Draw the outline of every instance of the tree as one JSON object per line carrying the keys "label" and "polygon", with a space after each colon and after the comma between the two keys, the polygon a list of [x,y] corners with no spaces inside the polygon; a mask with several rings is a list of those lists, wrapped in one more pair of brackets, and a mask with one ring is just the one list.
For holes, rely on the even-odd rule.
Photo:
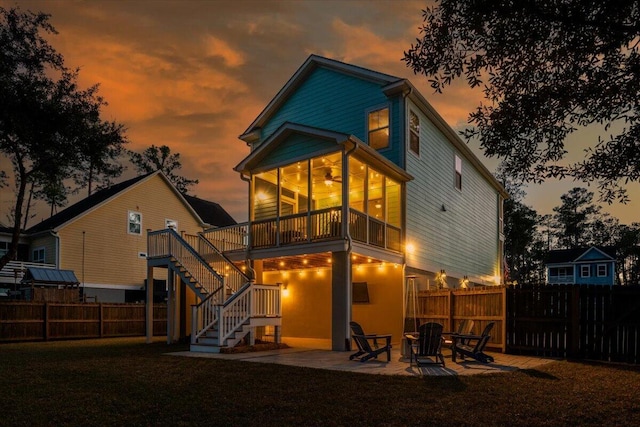
{"label": "tree", "polygon": [[576,248],[592,244],[590,232],[592,223],[601,208],[592,204],[593,193],[579,187],[575,187],[567,193],[561,196],[562,205],[553,208],[554,213],[553,218],[559,245],[564,248]]}
{"label": "tree", "polygon": [[[487,103],[479,106],[468,118],[472,126],[462,133],[467,139],[478,138],[486,156],[501,158],[509,174],[525,181],[540,182],[549,177],[571,177],[587,182],[597,182],[601,201],[628,201],[624,184],[640,180],[640,8],[637,0],[604,1],[600,0],[534,0],[512,2],[483,0],[436,0],[437,5],[424,10],[420,37],[404,55],[404,61],[414,72],[426,75],[435,91],[440,92],[462,75],[471,88],[481,88]],[[588,149],[584,160],[575,164],[559,165],[565,154],[565,138],[579,128],[596,124],[610,130],[613,123],[623,128],[606,139],[599,139]]]}
{"label": "tree", "polygon": [[198,184],[198,180],[188,179],[174,173],[182,167],[179,153],[172,153],[169,147],[165,145],[159,146],[152,145],[141,153],[130,151],[129,153],[131,162],[136,168],[139,173],[151,173],[160,169],[174,185],[179,192],[186,194],[192,186]]}
{"label": "tree", "polygon": [[18,7],[9,9],[0,8],[0,101],[0,151],[11,163],[13,176],[9,177],[4,170],[3,184],[13,181],[16,198],[11,215],[13,222],[12,240],[7,253],[0,258],[0,269],[16,256],[27,185],[34,185],[33,198],[49,197],[52,202],[58,204],[66,188],[63,182],[88,166],[81,159],[87,156],[86,138],[102,135],[107,141],[93,155],[97,158],[103,158],[126,142],[123,136],[123,127],[110,133],[103,130],[110,128],[99,119],[101,110],[106,103],[97,95],[98,85],[82,90],[77,86],[78,70],[70,70],[65,66],[63,57],[48,42],[45,37],[57,34],[55,29],[49,22],[50,15],[42,13],[22,12]]}

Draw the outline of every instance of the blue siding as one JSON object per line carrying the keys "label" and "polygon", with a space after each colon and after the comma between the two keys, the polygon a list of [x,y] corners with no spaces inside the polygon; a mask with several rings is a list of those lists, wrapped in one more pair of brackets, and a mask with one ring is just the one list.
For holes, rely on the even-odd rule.
{"label": "blue siding", "polygon": [[290,163],[299,159],[313,157],[316,153],[323,152],[325,153],[331,150],[336,151],[340,148],[335,142],[311,136],[299,134],[292,134],[282,142],[260,162],[261,166],[281,165]]}
{"label": "blue siding", "polygon": [[261,141],[265,140],[285,122],[291,122],[353,135],[367,143],[367,111],[386,106],[390,107],[390,147],[378,152],[401,167],[402,127],[404,120],[402,113],[402,97],[387,98],[382,91],[382,85],[324,68],[320,67],[313,71],[264,126],[261,133]]}

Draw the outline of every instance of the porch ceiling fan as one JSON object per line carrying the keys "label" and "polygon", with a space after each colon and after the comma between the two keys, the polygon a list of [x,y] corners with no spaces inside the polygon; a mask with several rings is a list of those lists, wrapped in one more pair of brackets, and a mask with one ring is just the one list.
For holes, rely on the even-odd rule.
{"label": "porch ceiling fan", "polygon": [[324,183],[329,186],[331,185],[335,182],[336,183],[340,183],[342,182],[341,177],[332,175],[332,170],[331,168],[327,168],[326,174],[324,176]]}

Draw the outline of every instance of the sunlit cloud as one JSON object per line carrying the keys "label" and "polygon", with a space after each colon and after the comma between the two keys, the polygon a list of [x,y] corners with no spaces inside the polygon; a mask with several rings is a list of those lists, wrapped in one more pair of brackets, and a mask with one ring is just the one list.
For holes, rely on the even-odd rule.
{"label": "sunlit cloud", "polygon": [[244,55],[235,48],[230,46],[227,42],[208,34],[204,39],[206,55],[210,57],[218,57],[222,58],[226,66],[234,68],[243,65],[245,61]]}

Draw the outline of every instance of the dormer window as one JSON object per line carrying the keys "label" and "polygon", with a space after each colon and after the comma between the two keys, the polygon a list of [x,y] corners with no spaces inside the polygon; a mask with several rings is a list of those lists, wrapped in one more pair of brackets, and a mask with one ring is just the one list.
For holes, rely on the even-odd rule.
{"label": "dormer window", "polygon": [[389,147],[389,109],[387,108],[377,110],[373,111],[368,114],[368,142],[371,147],[377,150]]}

